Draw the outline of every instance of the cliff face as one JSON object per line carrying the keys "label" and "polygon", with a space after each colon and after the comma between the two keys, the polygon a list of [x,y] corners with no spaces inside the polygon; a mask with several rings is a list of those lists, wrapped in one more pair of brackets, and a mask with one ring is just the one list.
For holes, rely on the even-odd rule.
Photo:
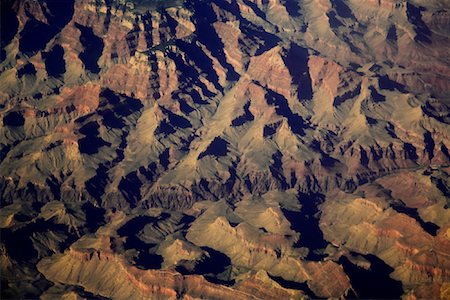
{"label": "cliff face", "polygon": [[449,67],[447,62],[448,36],[441,30],[447,23],[446,10],[431,6],[426,10],[412,3],[376,2],[335,2],[264,3],[245,1],[186,2],[182,6],[164,7],[144,13],[113,2],[94,2],[86,0],[73,2],[73,10],[39,1],[17,1],[5,4],[12,14],[5,20],[8,40],[4,42],[1,82],[2,86],[2,192],[5,203],[11,203],[20,193],[29,194],[31,185],[42,199],[59,197],[47,188],[47,180],[54,180],[67,200],[95,200],[103,205],[189,207],[195,201],[212,198],[232,197],[244,193],[265,192],[274,188],[296,188],[306,191],[325,191],[336,187],[351,190],[362,182],[393,170],[423,165],[448,163],[447,103]]}
{"label": "cliff face", "polygon": [[[74,250],[61,254],[82,235],[113,230],[103,224],[108,215],[120,209],[128,217],[146,213],[149,208],[165,209],[170,214],[183,213],[190,221],[169,233],[183,245],[169,243],[163,239],[129,247],[164,258],[164,268],[182,263],[183,270],[199,275],[203,260],[215,257],[203,247],[219,252],[230,260],[229,275],[212,276],[234,280],[230,289],[220,290],[225,298],[242,289],[256,289],[256,282],[264,282],[260,298],[272,295],[298,295],[285,287],[298,287],[305,296],[338,297],[351,293],[352,279],[340,265],[354,252],[377,255],[396,271],[391,277],[402,282],[404,292],[422,298],[426,293],[425,284],[432,284],[434,296],[444,290],[449,268],[442,253],[434,260],[427,254],[448,244],[446,230],[450,222],[448,212],[449,117],[450,77],[449,45],[450,6],[441,1],[274,0],[268,1],[240,0],[134,1],[90,0],[58,1],[2,0],[2,30],[0,76],[0,191],[2,222],[2,268],[9,270],[27,259],[13,256],[9,240],[22,233],[31,235],[39,228],[37,238],[25,238],[25,244],[33,247],[32,265],[47,257],[40,267],[3,277],[17,294],[19,278],[28,278],[30,294],[74,293],[119,298],[126,294],[104,293],[88,279],[78,282],[75,273],[60,279],[48,255],[56,253],[55,264],[77,260]],[[308,236],[297,223],[310,207],[309,200],[319,215],[310,215],[315,227],[325,238],[318,247],[301,244]],[[177,286],[189,286],[204,279],[171,271],[170,276]],[[243,217],[242,207],[251,199],[266,199],[259,212]],[[404,228],[417,232],[424,249],[413,248],[412,237],[401,238]],[[419,230],[427,222],[440,228],[433,238]],[[312,252],[332,244],[338,247],[319,259]],[[185,297],[209,297],[217,287],[207,287],[212,290],[204,295],[189,289]],[[197,204],[203,201],[218,201],[230,215],[223,214],[212,204]],[[360,216],[367,209],[379,212],[370,221]],[[177,298],[182,289],[168,285],[166,292]],[[295,200],[282,204],[285,193],[293,190]],[[327,272],[338,278],[333,286],[326,286]],[[126,255],[112,246],[112,258]],[[361,185],[372,192],[373,198],[361,194]],[[48,289],[49,280],[67,285]],[[163,276],[155,271],[142,276]],[[155,297],[160,290],[154,287],[151,295]],[[388,251],[399,251],[393,259]],[[434,274],[432,282],[423,274]],[[300,202],[306,208],[292,208]],[[83,286],[82,292],[70,286]]]}

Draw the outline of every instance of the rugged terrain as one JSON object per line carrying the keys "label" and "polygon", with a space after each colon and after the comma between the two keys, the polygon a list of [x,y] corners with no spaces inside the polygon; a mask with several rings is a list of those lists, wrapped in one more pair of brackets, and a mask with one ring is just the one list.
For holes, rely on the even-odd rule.
{"label": "rugged terrain", "polygon": [[162,298],[253,299],[356,298],[450,299],[450,125],[450,3],[445,0],[194,0],[178,1],[142,0],[129,2],[109,0],[4,0],[1,4],[0,118],[0,266],[2,298]]}

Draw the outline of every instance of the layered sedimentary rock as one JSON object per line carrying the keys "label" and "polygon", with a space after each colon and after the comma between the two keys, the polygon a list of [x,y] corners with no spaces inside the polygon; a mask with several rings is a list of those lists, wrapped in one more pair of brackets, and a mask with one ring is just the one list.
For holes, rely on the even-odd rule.
{"label": "layered sedimentary rock", "polygon": [[[448,232],[450,224],[449,201],[449,114],[450,68],[449,6],[442,1],[273,0],[105,1],[78,0],[59,2],[52,1],[9,0],[1,2],[0,123],[0,207],[2,296],[10,298],[98,297],[125,298],[221,298],[376,297],[447,298],[449,285]],[[376,277],[387,284],[386,294],[361,286],[358,278]]]}
{"label": "layered sedimentary rock", "polygon": [[[5,202],[11,202],[14,195],[6,196],[8,190],[29,192],[26,185],[35,185],[37,193],[53,198],[41,181],[57,177],[59,186],[68,188],[66,197],[102,200],[113,197],[122,206],[138,204],[189,206],[195,201],[248,192],[264,192],[273,187],[295,187],[304,190],[328,190],[336,187],[352,189],[361,182],[387,171],[431,163],[448,163],[447,107],[443,100],[448,66],[445,60],[447,37],[438,28],[445,25],[444,15],[427,25],[427,14],[446,14],[432,5],[426,12],[414,3],[398,4],[389,2],[367,3],[372,19],[362,14],[362,4],[354,2],[308,2],[283,6],[280,1],[268,4],[245,2],[189,3],[142,14],[132,9],[111,4],[76,0],[73,11],[56,18],[58,6],[19,1],[9,4],[17,30],[11,29],[9,44],[5,42],[2,78],[3,117],[2,138],[2,183]],[[55,157],[63,156],[67,148],[71,159],[84,161],[80,175],[72,175],[75,165],[57,175]],[[88,138],[97,140],[89,151],[83,146],[86,136],[78,129],[90,122],[98,122],[99,132]],[[52,28],[45,44],[31,43],[26,37],[47,27]],[[26,147],[39,151],[39,139],[46,148],[43,154],[30,153],[17,159],[14,151],[28,143],[34,144]],[[289,20],[305,20],[305,24],[288,34],[275,29]],[[120,103],[109,103],[128,112],[98,112],[105,102],[115,102],[118,96]],[[226,187],[214,187],[215,183],[207,173],[219,173]],[[188,180],[183,179],[181,167],[188,165],[196,175]],[[134,177],[132,196],[123,190],[129,179]],[[174,163],[163,166],[167,151],[171,152]],[[182,191],[181,185],[200,191],[189,195]],[[289,14],[269,13],[274,7],[281,7]],[[426,93],[415,81],[429,82]],[[355,28],[351,39],[345,33],[350,25]],[[391,50],[380,53],[369,50],[381,47]],[[11,168],[14,163],[26,166],[26,170]],[[35,168],[30,169],[25,160],[34,160]],[[167,201],[186,197],[191,199],[184,205],[181,200]],[[203,133],[214,127],[210,137],[205,138]],[[390,18],[395,18],[398,24],[389,26]],[[93,191],[99,177],[104,181]],[[199,183],[207,184],[209,192],[203,189]],[[61,137],[52,133],[63,129]],[[224,142],[217,146],[213,143],[216,139]],[[272,176],[275,168],[281,176]],[[248,183],[243,186],[239,183],[246,178]],[[280,16],[272,20],[270,15]]]}
{"label": "layered sedimentary rock", "polygon": [[[417,297],[423,297],[421,290],[425,286],[434,286],[438,288],[429,290],[428,297],[433,298],[445,298],[445,286],[450,279],[448,249],[450,245],[448,233],[449,225],[448,206],[448,199],[442,198],[442,194],[437,191],[433,192],[421,193],[422,188],[432,189],[437,187],[432,184],[428,186],[417,184],[434,178],[411,172],[381,178],[372,184],[362,186],[360,190],[364,196],[360,197],[356,195],[337,195],[334,200],[324,204],[322,209],[323,213],[320,221],[320,225],[325,237],[336,247],[363,254],[373,254],[380,258],[393,269],[391,274],[392,278],[402,282],[404,288],[411,290],[411,294]],[[407,177],[416,177],[416,187],[408,186]],[[388,191],[379,188],[379,184],[390,184],[394,184]],[[417,210],[418,203],[413,201],[420,198],[421,202],[421,209]],[[402,180],[402,184],[394,185],[398,179]],[[435,218],[432,222],[427,222],[431,215]],[[399,200],[403,204],[396,204]],[[435,176],[435,180],[441,176]]]}

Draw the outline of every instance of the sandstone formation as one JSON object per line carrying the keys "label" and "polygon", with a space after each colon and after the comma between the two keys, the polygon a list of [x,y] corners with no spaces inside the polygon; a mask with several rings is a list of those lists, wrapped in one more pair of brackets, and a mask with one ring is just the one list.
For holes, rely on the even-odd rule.
{"label": "sandstone formation", "polygon": [[163,0],[6,0],[1,2],[0,96],[0,250],[1,298],[224,299],[374,298],[445,299],[450,296],[450,151],[450,5],[445,1],[405,0]]}

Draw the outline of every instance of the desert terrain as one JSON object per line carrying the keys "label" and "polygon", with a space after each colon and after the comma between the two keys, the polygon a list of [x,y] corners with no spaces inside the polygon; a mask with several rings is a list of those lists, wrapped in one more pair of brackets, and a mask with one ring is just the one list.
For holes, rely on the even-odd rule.
{"label": "desert terrain", "polygon": [[4,299],[450,299],[450,2],[444,0],[67,0],[5,0],[1,2],[0,107],[0,298]]}

